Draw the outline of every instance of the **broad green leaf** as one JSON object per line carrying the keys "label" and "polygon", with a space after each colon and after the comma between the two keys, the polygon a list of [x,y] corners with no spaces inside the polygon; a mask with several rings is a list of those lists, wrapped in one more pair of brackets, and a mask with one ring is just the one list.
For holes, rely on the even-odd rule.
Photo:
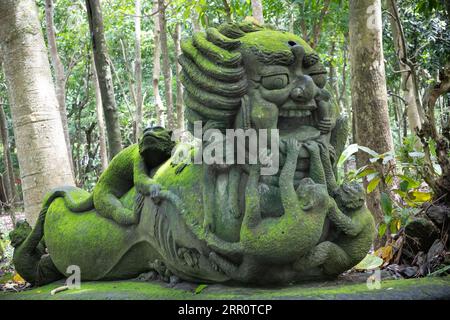
{"label": "broad green leaf", "polygon": [[379,172],[376,171],[367,175],[367,181],[372,181],[374,178],[379,177]]}
{"label": "broad green leaf", "polygon": [[362,178],[368,176],[369,174],[373,174],[376,173],[376,170],[372,168],[367,168],[363,170],[356,174],[356,178]]}
{"label": "broad green leaf", "polygon": [[393,175],[389,174],[388,174],[385,179],[386,184],[390,185],[393,181]]}
{"label": "broad green leaf", "polygon": [[377,177],[373,179],[372,179],[369,183],[367,187],[367,193],[371,193],[378,185],[380,181],[380,179],[381,178]]}
{"label": "broad green leaf", "polygon": [[358,148],[362,151],[367,153],[373,157],[379,157],[380,155],[376,152],[369,148],[364,146],[358,146]]}
{"label": "broad green leaf", "polygon": [[384,263],[383,259],[377,256],[371,254],[367,254],[365,258],[354,267],[357,270],[371,270],[375,269],[379,267]]}
{"label": "broad green leaf", "polygon": [[[401,180],[409,182],[408,183],[407,189],[415,188],[419,187],[421,183],[421,182],[414,179],[405,175],[398,175],[398,176]],[[404,191],[408,191],[406,190],[401,190]]]}
{"label": "broad green leaf", "polygon": [[392,213],[392,202],[389,196],[384,192],[382,192],[381,195],[381,206],[383,211],[385,215],[391,215]]}
{"label": "broad green leaf", "polygon": [[395,234],[399,230],[400,220],[398,219],[393,219],[390,223],[390,230],[391,234]]}
{"label": "broad green leaf", "polygon": [[387,225],[383,223],[382,225],[381,223],[378,229],[378,233],[379,237],[383,237],[385,234],[387,227]]}
{"label": "broad green leaf", "polygon": [[409,182],[407,181],[402,181],[399,186],[401,191],[404,193],[406,193],[408,190]]}
{"label": "broad green leaf", "polygon": [[356,144],[351,144],[344,150],[339,158],[337,165],[338,166],[342,166],[345,161],[351,156],[358,151],[358,145]]}
{"label": "broad green leaf", "polygon": [[430,192],[413,191],[408,193],[408,194],[411,198],[411,199],[417,202],[425,202],[430,201],[432,197],[432,193]]}

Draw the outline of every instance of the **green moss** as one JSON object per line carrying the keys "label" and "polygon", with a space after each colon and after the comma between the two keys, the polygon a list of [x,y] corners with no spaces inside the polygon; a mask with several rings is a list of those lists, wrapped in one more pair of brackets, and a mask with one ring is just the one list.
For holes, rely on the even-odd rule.
{"label": "green moss", "polygon": [[194,231],[199,235],[201,233],[198,228],[203,218],[202,186],[201,182],[202,172],[202,165],[190,163],[184,169],[179,172],[176,171],[186,164],[172,164],[170,159],[158,169],[154,176],[154,180],[162,186],[178,195],[181,199],[184,206],[186,215],[185,218],[187,224],[192,226]]}
{"label": "green moss", "polygon": [[113,221],[99,216],[95,211],[91,211],[80,213],[74,213],[68,210],[62,198],[58,198],[52,203],[47,213],[45,224],[45,240],[53,261],[60,272],[64,273],[69,265],[78,265],[81,270],[83,279],[97,279],[103,276],[119,261],[122,256],[136,241],[132,240],[138,236],[134,234],[135,227],[124,228]]}
{"label": "green moss", "polygon": [[197,32],[199,33],[195,33],[193,37],[194,45],[207,56],[216,61],[221,65],[228,66],[236,66],[240,61],[242,57],[240,52],[230,52],[215,45],[207,40],[205,33]]}
{"label": "green moss", "polygon": [[240,39],[244,47],[248,48],[253,47],[265,52],[275,52],[284,53],[287,55],[292,55],[291,47],[288,43],[289,41],[293,41],[302,46],[307,54],[315,52],[303,39],[296,35],[288,32],[284,32],[272,30],[263,30],[255,32],[248,33]]}
{"label": "green moss", "polygon": [[206,74],[219,80],[230,81],[236,81],[242,79],[244,74],[244,70],[243,67],[230,68],[224,67],[214,63],[201,54],[198,50],[193,44],[193,40],[189,39],[182,42],[181,47],[184,54],[197,64],[198,67]]}
{"label": "green moss", "polygon": [[208,285],[200,294],[195,294],[196,285],[183,285],[189,289],[169,288],[164,284],[157,282],[150,282],[146,283],[133,281],[115,282],[83,282],[80,289],[73,289],[61,292],[55,295],[50,295],[50,291],[64,284],[56,283],[20,293],[0,293],[0,300],[28,299],[33,300],[65,300],[116,299],[183,300],[232,299],[240,300],[255,299],[440,299],[450,298],[450,276],[439,278],[429,278],[402,280],[390,280],[382,281],[380,289],[369,290],[365,283],[353,284],[340,284],[318,283],[300,284],[282,288],[252,288],[230,287],[219,285]]}

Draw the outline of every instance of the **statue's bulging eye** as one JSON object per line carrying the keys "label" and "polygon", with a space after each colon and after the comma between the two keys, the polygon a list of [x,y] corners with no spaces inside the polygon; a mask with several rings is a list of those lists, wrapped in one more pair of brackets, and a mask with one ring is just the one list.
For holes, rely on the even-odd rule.
{"label": "statue's bulging eye", "polygon": [[287,74],[281,74],[277,75],[273,75],[267,76],[262,77],[261,82],[263,87],[269,90],[283,89],[284,88],[289,84],[289,78]]}

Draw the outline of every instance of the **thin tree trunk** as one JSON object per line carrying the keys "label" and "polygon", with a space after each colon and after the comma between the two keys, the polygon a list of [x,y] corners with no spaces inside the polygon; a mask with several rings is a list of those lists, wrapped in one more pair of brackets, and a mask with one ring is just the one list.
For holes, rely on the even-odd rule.
{"label": "thin tree trunk", "polygon": [[70,139],[68,126],[68,122],[65,98],[65,90],[66,80],[64,68],[59,56],[57,47],[55,29],[53,16],[54,10],[53,0],[45,0],[46,31],[47,34],[48,48],[50,55],[51,61],[55,74],[55,85],[57,100],[58,100],[59,110],[64,131],[64,135],[67,147],[68,156],[70,160],[72,173],[74,169],[72,155]]}
{"label": "thin tree trunk", "polygon": [[166,21],[165,9],[165,5],[164,0],[158,0],[159,21],[160,29],[160,40],[162,60],[162,69],[164,80],[165,97],[166,103],[167,127],[170,131],[175,127],[173,107],[173,99],[171,78],[171,73],[169,57]]}
{"label": "thin tree trunk", "polygon": [[86,6],[92,42],[94,57],[101,94],[107,132],[110,159],[122,150],[122,141],[119,122],[119,117],[115,99],[110,61],[109,60],[104,32],[103,20],[100,1],[98,0],[86,0]]}
{"label": "thin tree trunk", "polygon": [[108,165],[108,157],[106,139],[106,132],[104,119],[104,115],[102,107],[102,101],[99,83],[98,82],[97,72],[95,66],[94,60],[92,58],[92,81],[93,81],[96,100],[96,108],[97,122],[99,137],[99,152],[101,164],[102,172],[105,171]]}
{"label": "thin tree trunk", "polygon": [[7,177],[5,185],[7,199],[10,205],[14,205],[18,200],[18,196],[15,184],[15,177],[10,149],[9,142],[9,138],[7,120],[6,115],[4,111],[4,104],[0,97],[0,133],[3,147],[3,151],[4,163]]}
{"label": "thin tree trunk", "polygon": [[264,23],[263,11],[262,0],[251,0],[252,10],[252,15],[255,20],[261,25],[265,24]]}
{"label": "thin tree trunk", "polygon": [[312,36],[310,38],[310,42],[312,47],[314,48],[319,44],[324,18],[328,15],[329,11],[329,8],[331,0],[325,0],[321,11],[318,19],[317,20],[314,24],[312,32]]}
{"label": "thin tree trunk", "polygon": [[391,30],[392,30],[394,46],[399,59],[399,70],[401,74],[403,95],[407,105],[407,111],[409,126],[412,133],[414,133],[415,128],[420,129],[422,120],[419,113],[419,105],[417,104],[418,98],[416,95],[417,90],[415,81],[416,76],[412,74],[416,70],[412,70],[409,65],[404,62],[408,59],[408,56],[406,42],[403,31],[398,10],[397,4],[395,0],[388,0],[388,9],[390,13]]}
{"label": "thin tree trunk", "polygon": [[294,2],[292,2],[289,6],[290,10],[289,15],[289,31],[290,33],[294,33],[295,17],[295,7],[296,3]]}
{"label": "thin tree trunk", "polygon": [[194,32],[200,32],[201,30],[200,24],[199,21],[199,15],[195,8],[194,7],[191,11],[191,13],[192,27]]}
{"label": "thin tree trunk", "polygon": [[[335,100],[339,107],[339,111],[343,111],[343,107],[340,99],[338,83],[337,72],[337,68],[336,68],[334,59],[333,59],[328,62],[330,63],[329,70],[329,77],[330,81],[329,82],[334,96],[334,100]],[[334,57],[336,50],[336,43],[334,40],[331,45],[330,56]]]}
{"label": "thin tree trunk", "polygon": [[[161,71],[161,66],[160,62],[161,58],[161,53],[160,30],[159,13],[154,15],[154,44],[153,67],[153,77],[152,79],[153,93],[155,100],[155,109],[157,125],[163,126],[163,119],[162,115],[163,111],[163,104],[160,93],[159,88],[159,82]],[[154,6],[158,11],[158,0],[154,0]]]}
{"label": "thin tree trunk", "polygon": [[[379,153],[387,152],[393,149],[392,135],[389,123],[387,96],[382,40],[381,0],[350,0],[349,20],[352,104],[354,118],[356,143],[370,148]],[[383,218],[383,213],[380,206],[380,193],[379,189],[367,195],[367,203],[377,222],[381,222]],[[369,163],[369,155],[360,152],[357,157],[357,162],[360,167]]]}
{"label": "thin tree trunk", "polygon": [[232,23],[232,15],[230,6],[227,0],[222,0],[225,12],[226,21],[230,23],[231,21]]}
{"label": "thin tree trunk", "polygon": [[134,127],[134,133],[135,142],[137,142],[142,133],[143,104],[142,81],[142,72],[141,49],[141,0],[135,0],[135,73],[135,99],[136,105]]}
{"label": "thin tree trunk", "polygon": [[178,62],[178,58],[181,53],[181,27],[180,23],[177,23],[174,30],[173,37],[174,44],[175,48],[176,66],[176,89],[177,87],[176,99],[175,106],[176,104],[177,122],[178,129],[184,129],[184,120],[183,97],[183,89],[180,78],[181,72],[181,66]]}
{"label": "thin tree trunk", "polygon": [[0,11],[2,15],[0,22],[0,41],[4,63],[4,68],[10,99],[13,124],[20,170],[26,217],[33,225],[41,208],[41,202],[45,193],[58,186],[65,185],[74,185],[74,181],[65,141],[64,134],[45,44],[40,25],[37,8],[34,0],[1,0],[0,5]]}

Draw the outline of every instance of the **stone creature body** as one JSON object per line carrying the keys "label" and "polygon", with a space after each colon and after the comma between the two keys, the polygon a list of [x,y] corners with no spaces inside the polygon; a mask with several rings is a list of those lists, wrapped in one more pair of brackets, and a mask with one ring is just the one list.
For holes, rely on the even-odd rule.
{"label": "stone creature body", "polygon": [[[189,281],[208,282],[236,281],[243,283],[274,284],[334,276],[351,267],[364,257],[370,248],[374,230],[373,219],[364,205],[363,192],[354,185],[339,186],[336,182],[336,163],[346,142],[346,120],[330,101],[330,96],[325,89],[326,70],[317,53],[301,38],[288,32],[279,31],[244,22],[226,24],[197,33],[182,43],[181,64],[187,127],[192,132],[199,122],[202,129],[223,133],[228,129],[253,130],[257,139],[262,137],[260,130],[277,130],[281,144],[266,143],[268,155],[280,155],[276,162],[282,170],[266,177],[262,174],[264,162],[239,164],[239,157],[248,160],[253,153],[244,142],[241,155],[233,147],[234,163],[176,163],[169,158],[173,143],[168,132],[161,129],[145,132],[140,145],[127,148],[115,158],[100,179],[92,194],[76,188],[61,188],[49,194],[44,201],[43,211],[33,231],[24,237],[31,230],[25,225],[17,226],[15,264],[27,280],[39,285],[66,275],[66,268],[72,264],[80,267],[82,280],[108,280],[132,278],[152,270],[166,280],[176,277]],[[201,146],[208,149],[212,142],[203,136]]]}

